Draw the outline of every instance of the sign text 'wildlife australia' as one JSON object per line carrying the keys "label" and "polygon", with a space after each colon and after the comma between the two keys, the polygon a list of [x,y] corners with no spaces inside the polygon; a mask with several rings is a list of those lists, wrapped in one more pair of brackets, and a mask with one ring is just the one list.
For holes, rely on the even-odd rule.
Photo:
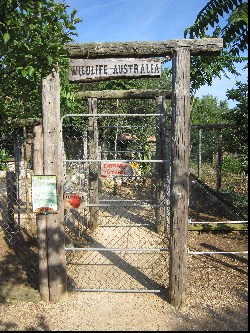
{"label": "sign text 'wildlife australia'", "polygon": [[72,82],[83,82],[103,80],[110,78],[127,77],[160,77],[161,73],[161,63],[159,60],[151,59],[131,59],[133,58],[125,59],[71,59],[69,69],[69,80]]}

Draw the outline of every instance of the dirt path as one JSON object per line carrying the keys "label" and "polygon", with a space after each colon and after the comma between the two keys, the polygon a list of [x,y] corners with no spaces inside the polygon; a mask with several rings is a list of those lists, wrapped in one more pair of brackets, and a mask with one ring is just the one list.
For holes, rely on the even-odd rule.
{"label": "dirt path", "polygon": [[[39,294],[27,287],[24,282],[19,288],[21,278],[26,279],[20,274],[18,264],[13,271],[11,264],[16,257],[13,248],[9,247],[3,232],[0,232],[0,276],[4,276],[6,282],[12,282],[7,299],[0,296],[0,331],[7,331],[164,331],[248,331],[248,267],[247,256],[238,254],[216,255],[191,255],[188,259],[188,275],[186,301],[181,309],[177,309],[171,306],[167,299],[167,294],[110,292],[68,292],[67,298],[56,304],[39,301]],[[209,232],[189,232],[188,245],[190,251],[246,251],[249,237],[246,233],[234,232],[217,233]],[[118,247],[126,242],[125,234],[118,227],[116,237],[111,237],[116,243],[111,242],[106,232],[101,229],[92,236],[95,241],[109,247]],[[160,242],[159,237],[148,229],[144,228],[145,246],[154,246]],[[192,213],[200,218],[204,212],[208,212],[204,206],[206,202],[196,206],[193,196]],[[222,211],[215,212],[213,202],[207,202],[210,206],[211,220],[223,216]],[[131,215],[124,215],[120,222],[128,224],[132,231]],[[99,275],[101,282],[105,281],[105,271],[101,269]],[[83,277],[73,266],[74,278],[78,273],[81,283]],[[134,238],[133,242],[126,245],[132,246],[137,245],[138,238]],[[29,250],[36,248],[31,244]],[[199,209],[199,215],[195,209]],[[113,275],[114,281],[117,275]],[[1,270],[4,266],[5,271]]]}
{"label": "dirt path", "polygon": [[212,295],[213,301],[208,301],[205,296],[199,301],[199,305],[192,309],[187,306],[180,310],[175,309],[165,300],[154,294],[77,293],[69,294],[67,300],[59,304],[47,304],[43,302],[36,303],[28,302],[12,301],[0,305],[0,330],[5,331],[247,331],[248,326],[247,303],[246,295],[241,295],[240,299],[233,295],[225,299],[221,304],[221,298],[218,299],[216,289]]}

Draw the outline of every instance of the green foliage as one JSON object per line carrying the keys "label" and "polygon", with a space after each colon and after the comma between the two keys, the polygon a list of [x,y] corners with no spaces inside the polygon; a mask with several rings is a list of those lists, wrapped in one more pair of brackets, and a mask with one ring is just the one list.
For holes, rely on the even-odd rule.
{"label": "green foliage", "polygon": [[[247,62],[247,57],[240,53],[248,50],[248,20],[245,19],[248,12],[248,2],[241,0],[210,0],[207,4],[198,14],[195,23],[190,27],[185,29],[184,34],[185,38],[199,38],[210,37],[215,38],[222,37],[224,42],[224,48],[219,56],[204,56],[192,57],[191,62],[191,92],[194,96],[196,92],[201,86],[208,85],[212,85],[213,78],[217,77],[221,78],[223,76],[228,77],[228,72],[234,75],[239,75],[236,65],[238,63]],[[221,28],[220,22],[224,20],[224,16],[228,16],[227,24]],[[208,34],[209,27],[212,32]]]}
{"label": "green foliage", "polygon": [[[226,102],[219,102],[217,98],[210,95],[206,95],[201,98],[195,98],[193,106],[191,113],[191,124],[215,124],[226,123],[222,113],[230,111]],[[218,142],[218,130],[208,129],[202,129],[202,157],[203,161],[207,162],[212,163],[214,159],[214,155],[217,150]],[[191,129],[191,138],[190,136],[191,144],[191,159],[195,160],[198,155],[198,129]]]}
{"label": "green foliage", "polygon": [[230,131],[226,131],[224,135],[225,139],[225,148],[228,152],[237,156],[241,161],[241,167],[242,171],[248,172],[248,85],[240,82],[236,82],[236,88],[227,91],[227,95],[229,99],[236,101],[236,107],[230,110],[223,112],[223,118],[228,122],[237,126]]}
{"label": "green foliage", "polygon": [[236,187],[232,185],[228,185],[225,189],[224,195],[227,194],[226,196],[226,200],[227,200],[236,207],[239,212],[240,212],[244,219],[248,220],[248,197],[246,194],[242,193],[238,193],[235,189]]}
{"label": "green foliage", "polygon": [[[200,37],[204,35],[207,31],[209,27],[219,31],[222,38],[223,38],[226,48],[229,49],[229,54],[233,56],[238,56],[240,51],[244,51],[248,49],[248,1],[240,0],[210,0],[207,4],[198,14],[195,23],[190,27],[185,30],[185,37],[189,36],[191,38]],[[223,18],[227,14],[229,18],[226,25],[222,28],[219,26],[220,18]]]}
{"label": "green foliage", "polygon": [[241,170],[241,163],[239,159],[237,159],[237,157],[230,155],[223,157],[222,166],[222,172],[225,173],[231,173],[240,174]]}
{"label": "green foliage", "polygon": [[[148,139],[152,134],[150,131],[150,128],[142,126],[143,127],[140,127],[137,133],[138,139],[139,140],[134,140],[131,145],[131,149],[135,150],[134,151],[134,159],[137,160],[147,160],[151,159],[152,156],[150,143]],[[151,173],[151,163],[143,162],[141,162],[139,166],[140,171],[142,176],[145,177],[149,176]]]}
{"label": "green foliage", "polygon": [[203,124],[224,123],[223,115],[223,111],[224,112],[230,111],[227,104],[223,102],[219,102],[217,98],[211,95],[205,95],[201,98],[196,97],[194,101],[192,110],[191,111],[191,115],[190,122],[193,124]]}
{"label": "green foliage", "polygon": [[6,149],[5,148],[1,148],[3,149],[0,149],[0,170],[2,170],[6,171],[7,169],[6,163],[9,157],[9,155]]}
{"label": "green foliage", "polygon": [[54,0],[33,0],[29,1],[23,0],[6,0],[1,2],[0,7],[0,47],[1,51],[0,66],[1,69],[0,74],[1,79],[7,79],[11,74],[20,75],[24,78],[31,78],[35,75],[39,75],[44,76],[52,70],[55,66],[64,64],[64,60],[62,56],[64,45],[72,40],[71,36],[76,35],[75,30],[75,24],[80,21],[75,17],[75,10],[69,16],[66,11],[67,6],[64,2],[58,3]]}

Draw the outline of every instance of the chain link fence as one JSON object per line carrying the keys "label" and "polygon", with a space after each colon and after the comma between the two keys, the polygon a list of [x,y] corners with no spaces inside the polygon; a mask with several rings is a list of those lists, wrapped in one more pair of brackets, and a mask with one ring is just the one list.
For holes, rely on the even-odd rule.
{"label": "chain link fence", "polygon": [[0,265],[0,296],[5,296],[11,293],[13,286],[18,287],[23,290],[30,288],[38,290],[38,257],[35,216],[32,212],[30,187],[32,171],[32,129],[24,128],[13,129],[9,128],[7,132],[1,131],[0,146],[0,246],[1,250]]}
{"label": "chain link fence", "polygon": [[[63,132],[65,157],[64,161],[65,181],[64,187],[65,207],[66,256],[67,262],[68,289],[73,290],[160,291],[168,286],[168,232],[170,217],[169,197],[170,187],[170,167],[169,160],[171,135],[169,126],[161,127],[158,116],[135,116],[131,117],[92,117],[69,117],[64,121]],[[36,221],[31,205],[31,192],[33,129],[24,127],[1,132],[0,154],[0,289],[2,294],[10,291],[13,285],[39,290],[38,255]],[[229,153],[228,146],[228,135],[233,135],[233,128],[197,128],[191,128],[190,181],[190,220],[207,222],[243,220],[247,219],[247,194],[248,174],[240,168],[243,156]],[[166,136],[166,141],[162,143],[161,138]],[[168,221],[163,226],[161,221]],[[162,179],[168,180],[165,184]]]}
{"label": "chain link fence", "polygon": [[[164,129],[160,127],[158,118],[163,115],[121,114],[102,114],[78,117],[73,115],[65,117],[63,129],[65,156],[64,166],[66,178],[65,183],[65,193],[70,204],[66,209],[65,217],[67,266],[68,274],[68,289],[80,291],[92,290],[139,291],[161,291],[165,289],[168,283],[168,245],[166,220],[170,221],[169,200],[169,186],[163,180],[170,182],[169,166],[170,162],[170,138],[164,139],[159,137],[159,133],[167,131],[165,123]],[[73,209],[75,194],[83,199],[78,208]],[[169,156],[165,155],[169,150]]]}
{"label": "chain link fence", "polygon": [[[242,139],[240,142],[238,133],[239,129],[234,126],[217,124],[215,125],[210,125],[193,125],[191,128],[191,141],[190,170],[191,174],[203,184],[207,190],[213,193],[221,202],[222,207],[225,203],[235,215],[234,219],[248,220],[248,196],[247,145],[247,128],[242,131]],[[238,141],[236,139],[238,135]]]}

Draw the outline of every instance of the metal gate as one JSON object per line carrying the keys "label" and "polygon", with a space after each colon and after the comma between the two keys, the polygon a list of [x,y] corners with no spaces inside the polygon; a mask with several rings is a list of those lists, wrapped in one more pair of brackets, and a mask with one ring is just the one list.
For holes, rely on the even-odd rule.
{"label": "metal gate", "polygon": [[[68,290],[79,291],[151,292],[160,292],[165,290],[168,284],[168,247],[170,172],[170,131],[167,127],[165,108],[158,107],[157,113],[105,113],[97,113],[97,99],[88,99],[89,107],[89,114],[69,114],[62,117],[65,180],[64,189],[66,245],[66,254],[68,285]],[[160,98],[160,106],[164,105],[164,98]]]}

